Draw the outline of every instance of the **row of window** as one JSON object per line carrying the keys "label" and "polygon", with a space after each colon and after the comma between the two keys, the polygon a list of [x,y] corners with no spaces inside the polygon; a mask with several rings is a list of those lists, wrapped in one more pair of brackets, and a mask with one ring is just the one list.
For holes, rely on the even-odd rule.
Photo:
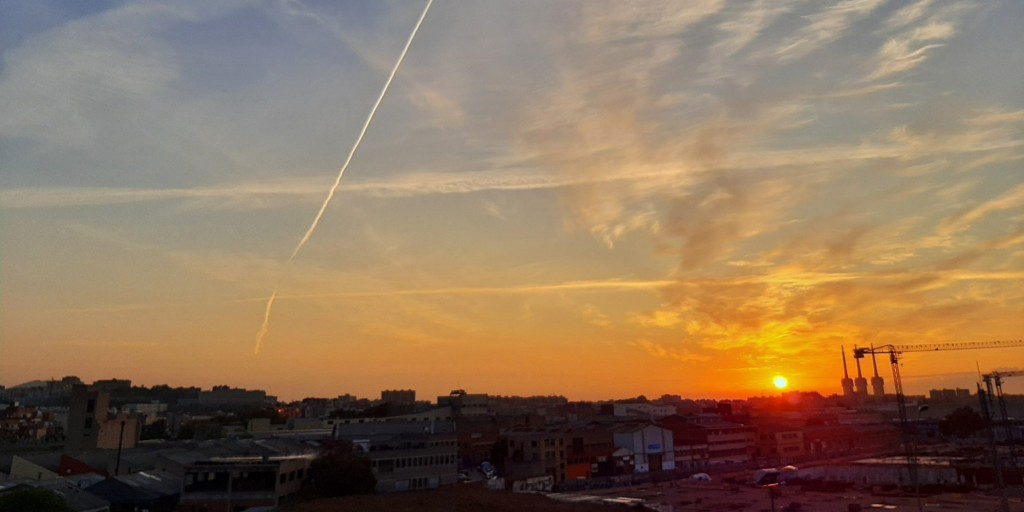
{"label": "row of window", "polygon": [[299,469],[291,471],[287,473],[279,473],[279,484],[283,484],[289,482],[299,479],[300,480],[304,478],[305,474],[305,468],[299,468]]}
{"label": "row of window", "polygon": [[456,462],[456,455],[452,454],[437,455],[410,457],[394,459],[384,459],[371,461],[371,467],[379,473],[384,474],[390,473],[396,470],[436,466],[441,465],[454,465]]}

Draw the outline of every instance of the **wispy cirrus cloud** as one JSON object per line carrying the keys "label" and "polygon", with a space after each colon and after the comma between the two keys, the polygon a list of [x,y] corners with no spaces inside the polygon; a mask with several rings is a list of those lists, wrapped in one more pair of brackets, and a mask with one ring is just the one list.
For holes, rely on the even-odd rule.
{"label": "wispy cirrus cloud", "polygon": [[830,4],[820,12],[806,16],[808,23],[773,50],[774,55],[783,62],[794,61],[820,49],[829,43],[838,39],[846,34],[852,24],[868,16],[877,8],[884,3],[884,0],[845,0],[835,4]]}

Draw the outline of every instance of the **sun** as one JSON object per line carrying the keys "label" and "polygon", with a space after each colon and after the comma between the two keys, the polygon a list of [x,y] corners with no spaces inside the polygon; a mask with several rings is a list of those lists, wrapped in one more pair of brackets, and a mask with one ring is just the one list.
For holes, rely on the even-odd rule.
{"label": "sun", "polygon": [[774,377],[773,382],[776,388],[782,390],[780,389],[785,389],[788,385],[788,381],[784,376],[779,375]]}

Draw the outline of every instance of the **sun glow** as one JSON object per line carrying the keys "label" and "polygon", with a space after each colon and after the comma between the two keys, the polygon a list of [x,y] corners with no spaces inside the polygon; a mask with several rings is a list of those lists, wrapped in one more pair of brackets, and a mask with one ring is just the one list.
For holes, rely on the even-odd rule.
{"label": "sun glow", "polygon": [[788,379],[780,375],[774,377],[773,382],[776,388],[782,390],[780,389],[785,389],[788,385]]}

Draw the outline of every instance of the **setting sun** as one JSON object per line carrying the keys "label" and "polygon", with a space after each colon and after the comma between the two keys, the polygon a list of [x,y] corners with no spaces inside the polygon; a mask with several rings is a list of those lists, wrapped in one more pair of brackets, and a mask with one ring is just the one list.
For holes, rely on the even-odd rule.
{"label": "setting sun", "polygon": [[773,382],[776,388],[780,389],[784,389],[788,386],[788,381],[785,377],[781,376],[774,376]]}

